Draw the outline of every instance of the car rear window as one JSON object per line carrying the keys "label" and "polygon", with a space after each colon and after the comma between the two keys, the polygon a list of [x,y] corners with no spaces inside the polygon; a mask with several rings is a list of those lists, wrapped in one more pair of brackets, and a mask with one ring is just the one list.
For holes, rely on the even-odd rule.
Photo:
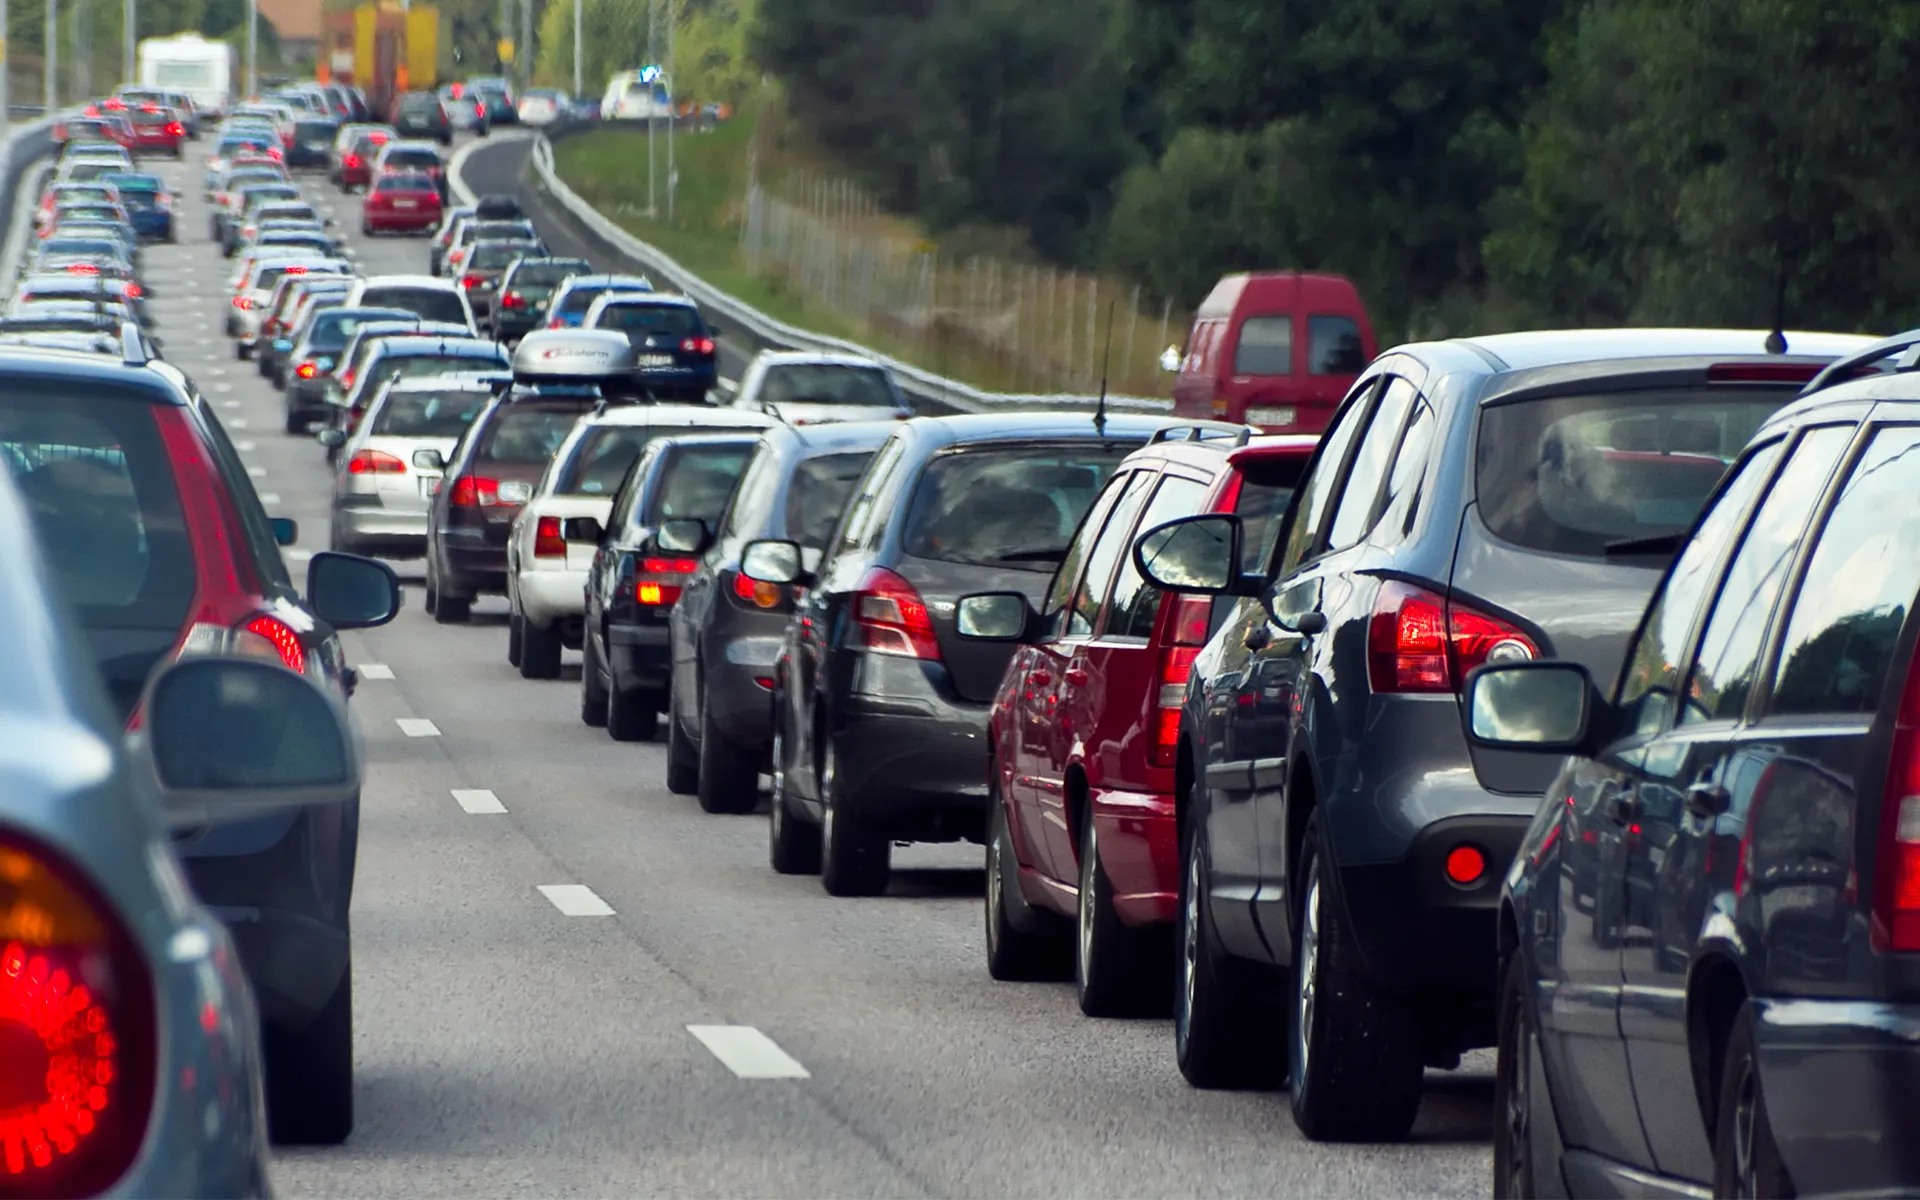
{"label": "car rear window", "polygon": [[493,397],[489,391],[448,390],[444,391],[398,391],[389,393],[374,420],[372,432],[375,436],[419,438],[459,438]]}
{"label": "car rear window", "polygon": [[1793,389],[1742,387],[1737,391],[1704,388],[1630,392],[1524,401],[1488,407],[1481,416],[1476,471],[1477,500],[1485,524],[1500,539],[1535,551],[1602,558],[1610,545],[1689,529],[1728,466],[1763,422],[1794,395]]}
{"label": "car rear window", "polygon": [[331,141],[337,134],[339,126],[337,122],[329,121],[302,121],[296,124],[295,138],[303,142],[320,141]]}
{"label": "car rear window", "polygon": [[1356,375],[1365,368],[1364,346],[1358,324],[1349,317],[1335,315],[1314,315],[1309,318],[1309,373],[1313,375]]}
{"label": "car rear window", "polygon": [[697,310],[682,304],[654,304],[638,302],[611,303],[601,311],[596,323],[598,328],[674,336],[684,336],[700,333],[702,326]]}
{"label": "car rear window", "polygon": [[653,524],[672,518],[690,518],[702,520],[712,527],[725,510],[728,501],[755,448],[752,444],[691,446],[673,450],[663,468],[663,476],[648,523]]}
{"label": "car rear window", "polygon": [[555,492],[567,495],[610,495],[618,489],[627,472],[648,442],[664,434],[689,432],[681,427],[657,428],[624,426],[597,426],[590,430],[575,447],[555,482]]}
{"label": "car rear window", "polygon": [[789,403],[811,403],[852,406],[897,407],[897,400],[888,376],[882,369],[828,364],[795,364],[768,368],[760,384],[759,399],[776,404]]}
{"label": "car rear window", "polygon": [[940,455],[930,462],[917,483],[903,544],[908,555],[947,562],[1031,570],[1051,574],[1065,554],[1069,541],[1103,484],[1127,452],[1138,447],[1138,442],[1063,446],[1036,446],[961,450]]}
{"label": "car rear window", "polygon": [[582,411],[574,408],[537,407],[523,404],[510,404],[503,407],[483,435],[485,439],[475,453],[475,461],[521,465],[535,465],[547,463],[565,440]]}
{"label": "car rear window", "polygon": [[504,269],[517,259],[537,249],[531,242],[483,242],[476,246],[468,265],[477,269]]}
{"label": "car rear window", "polygon": [[485,354],[462,355],[434,352],[398,352],[390,349],[369,361],[367,371],[370,377],[383,379],[397,374],[403,380],[459,372],[471,372],[501,362]]}
{"label": "car rear window", "polygon": [[1309,457],[1303,455],[1247,460],[1237,465],[1241,475],[1240,490],[1233,510],[1242,520],[1244,553],[1250,569],[1266,562],[1281,521],[1301,480]]}
{"label": "car rear window", "polygon": [[450,290],[413,286],[393,285],[366,288],[362,293],[361,302],[367,306],[394,308],[414,313],[427,320],[448,322],[464,325],[468,323],[468,316],[459,296]]}
{"label": "car rear window", "polygon": [[523,221],[491,221],[469,220],[458,230],[457,243],[463,245],[486,241],[535,241],[536,235],[531,223]]}
{"label": "car rear window", "polygon": [[441,160],[437,152],[427,149],[409,149],[402,148],[389,151],[382,166],[387,169],[401,168],[424,169],[438,168],[441,164]]}
{"label": "car rear window", "polygon": [[822,549],[831,535],[832,529],[854,488],[873,456],[871,450],[818,456],[799,463],[789,484],[786,508],[786,529],[788,537],[809,548]]}
{"label": "car rear window", "polygon": [[393,319],[390,315],[368,318],[349,312],[343,313],[328,313],[317,316],[309,337],[310,349],[321,352],[342,350],[358,329],[364,324],[371,322],[385,322]]}
{"label": "car rear window", "polygon": [[615,291],[642,291],[643,289],[593,284],[578,286],[568,290],[563,299],[560,311],[570,313],[583,313],[591,307],[594,301],[602,295]]}
{"label": "car rear window", "polygon": [[432,192],[438,190],[430,177],[420,174],[398,174],[383,177],[375,183],[374,190],[384,193],[397,192]]}
{"label": "car rear window", "polygon": [[1257,375],[1274,376],[1292,374],[1293,321],[1290,316],[1281,315],[1250,316],[1242,323],[1234,360],[1234,373],[1238,375]]}
{"label": "car rear window", "polygon": [[531,263],[522,265],[513,277],[514,285],[525,287],[552,287],[572,275],[581,273],[589,269],[589,264],[578,261],[565,263]]}
{"label": "car rear window", "polygon": [[60,390],[57,394],[17,382],[0,393],[0,455],[26,503],[46,560],[85,626],[171,630],[183,625],[195,587],[193,560],[170,464],[149,401]]}

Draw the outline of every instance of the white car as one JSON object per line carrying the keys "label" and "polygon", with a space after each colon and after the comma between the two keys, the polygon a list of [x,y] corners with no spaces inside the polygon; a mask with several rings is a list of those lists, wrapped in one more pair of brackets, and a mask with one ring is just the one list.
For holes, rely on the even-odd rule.
{"label": "white car", "polygon": [[445,463],[461,435],[493,399],[500,374],[448,374],[394,379],[383,385],[351,437],[334,428],[321,431],[322,444],[340,446],[332,494],[329,546],[334,551],[413,559],[424,555],[431,500],[443,476]]}
{"label": "white car", "polygon": [[464,291],[454,281],[426,275],[378,275],[359,280],[344,302],[349,307],[385,307],[401,309],[418,314],[423,320],[464,325],[474,336],[478,336],[477,325]]}
{"label": "white car", "polygon": [[580,647],[587,577],[597,547],[593,541],[567,539],[566,522],[586,517],[603,526],[608,520],[615,494],[647,442],[660,437],[764,428],[775,422],[761,414],[697,404],[651,404],[613,407],[581,418],[554,456],[532,496],[514,520],[507,546],[507,589],[510,609],[508,659],[526,679],[552,679],[560,675],[560,649]]}
{"label": "white car", "polygon": [[886,419],[891,416],[906,419],[914,414],[888,368],[878,362],[857,356],[769,350],[758,353],[744,372],[733,403],[735,408],[766,414],[793,426],[837,421]]}
{"label": "white car", "polygon": [[[352,265],[340,260],[315,257],[303,249],[292,255],[257,257],[236,289],[231,306],[233,334],[236,338],[235,355],[241,359],[250,358],[273,291],[282,277],[290,275],[324,275],[352,276]],[[276,247],[262,247],[263,251]]]}
{"label": "white car", "polygon": [[547,126],[557,120],[569,101],[565,93],[550,89],[535,89],[528,92],[520,99],[517,110],[521,123],[531,127]]}

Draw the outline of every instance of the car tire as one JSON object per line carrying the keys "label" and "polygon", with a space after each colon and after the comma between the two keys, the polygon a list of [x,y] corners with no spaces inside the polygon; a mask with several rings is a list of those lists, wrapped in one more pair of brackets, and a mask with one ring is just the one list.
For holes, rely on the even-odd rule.
{"label": "car tire", "polygon": [[284,427],[286,434],[293,436],[299,436],[307,433],[308,418],[289,407],[285,417]]}
{"label": "car tire", "polygon": [[1757,1064],[1753,1004],[1744,1004],[1729,1034],[1724,1054],[1714,1141],[1714,1196],[1749,1196],[1770,1199],[1795,1197],[1796,1191],[1771,1128],[1770,1117]]}
{"label": "car tire", "polygon": [[1527,973],[1523,956],[1516,949],[1502,973],[1497,1013],[1497,1039],[1494,1104],[1496,1121],[1494,1136],[1492,1194],[1495,1200],[1527,1200],[1539,1194],[1535,1181],[1539,1164],[1535,1160],[1532,1130],[1536,1106],[1533,1094],[1533,1065],[1538,1061],[1539,1047],[1528,997]]}
{"label": "car tire", "polygon": [[701,809],[706,813],[739,815],[752,813],[757,808],[759,799],[757,762],[741,748],[729,742],[717,727],[704,700],[701,707],[701,739],[699,751],[699,776],[696,794]]}
{"label": "car tire", "polygon": [[1199,1089],[1270,1090],[1284,1083],[1286,1071],[1285,1017],[1271,1001],[1283,984],[1252,965],[1223,953],[1206,898],[1210,890],[1210,864],[1199,831],[1199,817],[1193,816],[1182,831],[1182,870],[1175,933],[1173,1026],[1176,1064],[1189,1085]]}
{"label": "car tire", "polygon": [[554,624],[537,624],[522,616],[520,620],[522,639],[520,659],[517,664],[522,678],[544,680],[556,679],[560,676],[562,643],[560,629]]}
{"label": "car tire", "polygon": [[1059,929],[1053,915],[1034,910],[1018,891],[1017,863],[997,782],[990,784],[988,831],[985,849],[985,943],[988,973],[994,980],[1008,982],[1058,981],[1072,974],[1072,941]]}
{"label": "car tire", "polygon": [[1126,927],[1115,911],[1113,889],[1102,864],[1096,823],[1090,801],[1085,807],[1079,841],[1080,863],[1075,945],[1075,991],[1080,1010],[1089,1017],[1148,1017],[1165,1015],[1171,1003],[1172,960],[1164,926]]}
{"label": "car tire", "polygon": [[269,1130],[272,1141],[287,1145],[334,1145],[345,1141],[353,1128],[352,976],[350,956],[347,969],[327,1004],[309,1026],[296,1032],[264,1025],[262,1043]]}
{"label": "car tire", "polygon": [[522,664],[524,644],[523,639],[523,619],[516,611],[509,614],[507,649],[507,659],[510,666],[518,669]]}
{"label": "car tire", "polygon": [[250,347],[245,343],[236,340],[234,344],[234,355],[236,360],[245,361],[250,357]]}
{"label": "car tire", "polygon": [[650,741],[657,737],[660,718],[657,702],[648,694],[626,691],[615,686],[609,690],[606,726],[612,740],[624,742]]}
{"label": "car tire", "polygon": [[665,780],[668,791],[676,795],[694,795],[698,787],[698,751],[688,743],[676,711],[676,704],[670,699],[666,715],[667,737],[667,760]]}
{"label": "car tire", "polygon": [[582,684],[580,714],[582,722],[589,727],[605,727],[609,717],[609,694],[600,681],[599,659],[592,634],[590,630],[583,634],[582,653]]}
{"label": "car tire", "polygon": [[472,599],[465,597],[454,597],[442,591],[438,594],[433,614],[436,624],[461,624],[470,620]]}
{"label": "car tire", "polygon": [[819,785],[824,811],[822,834],[823,848],[821,877],[824,890],[834,897],[868,897],[884,894],[890,882],[890,839],[841,811],[837,773],[838,752],[829,738],[826,747]]}
{"label": "car tire", "polygon": [[1331,890],[1318,815],[1310,818],[1295,878],[1302,882],[1295,922],[1290,1088],[1290,1105],[1296,1125],[1310,1140],[1326,1142],[1390,1142],[1404,1140],[1418,1114],[1423,1089],[1424,1057],[1421,1014],[1413,1001],[1379,986],[1364,971],[1356,945]]}
{"label": "car tire", "polygon": [[789,807],[786,784],[787,774],[786,745],[782,718],[776,714],[772,752],[772,784],[769,821],[769,864],[776,873],[784,875],[818,875],[821,869],[822,841],[820,828],[794,816]]}

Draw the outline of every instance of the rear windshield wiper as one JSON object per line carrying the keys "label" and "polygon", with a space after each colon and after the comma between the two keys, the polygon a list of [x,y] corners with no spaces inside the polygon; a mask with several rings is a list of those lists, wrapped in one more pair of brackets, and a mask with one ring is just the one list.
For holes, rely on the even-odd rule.
{"label": "rear windshield wiper", "polygon": [[1610,541],[1604,544],[1604,551],[1608,557],[1654,556],[1673,556],[1686,542],[1690,536],[1688,531],[1682,530],[1661,534]]}
{"label": "rear windshield wiper", "polygon": [[997,560],[1003,562],[1017,562],[1040,561],[1058,563],[1064,559],[1066,551],[1063,547],[1058,549],[1038,549],[1013,552],[996,556]]}

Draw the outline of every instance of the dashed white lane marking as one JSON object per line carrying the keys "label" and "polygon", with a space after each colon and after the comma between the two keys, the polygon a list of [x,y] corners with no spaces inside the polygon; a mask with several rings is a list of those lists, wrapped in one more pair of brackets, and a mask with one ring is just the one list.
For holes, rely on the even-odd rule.
{"label": "dashed white lane marking", "polygon": [[686,1029],[740,1079],[802,1079],[811,1077],[809,1072],[765,1034],[752,1026],[690,1025]]}
{"label": "dashed white lane marking", "polygon": [[561,884],[557,885],[539,885],[537,890],[543,895],[564,915],[584,917],[615,915],[614,910],[587,886],[578,884]]}
{"label": "dashed white lane marking", "polygon": [[487,789],[452,789],[451,795],[466,813],[475,815],[504,814],[507,810],[492,791]]}
{"label": "dashed white lane marking", "polygon": [[257,448],[257,444],[250,440],[239,440],[234,443],[235,450],[243,453],[250,452]]}
{"label": "dashed white lane marking", "polygon": [[211,386],[214,391],[221,393],[227,393],[232,391],[234,386],[232,383],[223,381],[216,381]]}
{"label": "dashed white lane marking", "polygon": [[411,738],[434,737],[440,736],[440,731],[433,721],[421,718],[396,718],[396,722],[401,732],[406,736]]}
{"label": "dashed white lane marking", "polygon": [[230,410],[237,410],[243,408],[243,402],[238,399],[221,401],[221,407]]}
{"label": "dashed white lane marking", "polygon": [[280,495],[273,493],[261,493],[258,497],[263,505],[276,505],[282,502]]}
{"label": "dashed white lane marking", "polygon": [[250,427],[250,422],[243,418],[234,418],[227,423],[234,429],[246,429]]}
{"label": "dashed white lane marking", "polygon": [[283,552],[285,557],[298,561],[306,561],[312,558],[315,551],[302,548],[286,548]]}
{"label": "dashed white lane marking", "polygon": [[265,478],[267,474],[266,468],[254,466],[247,467],[247,473],[250,478]]}
{"label": "dashed white lane marking", "polygon": [[356,669],[358,676],[363,679],[384,680],[392,680],[396,677],[391,667],[385,664],[377,663],[365,663],[359,665]]}

